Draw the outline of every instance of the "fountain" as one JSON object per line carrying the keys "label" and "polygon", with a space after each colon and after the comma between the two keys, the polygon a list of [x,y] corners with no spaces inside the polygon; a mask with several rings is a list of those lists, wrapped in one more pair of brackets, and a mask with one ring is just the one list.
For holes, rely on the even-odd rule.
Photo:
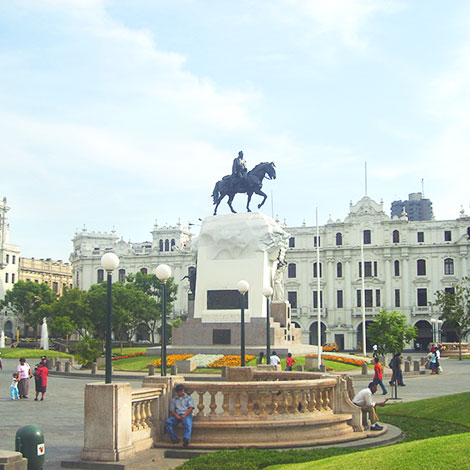
{"label": "fountain", "polygon": [[0,348],[5,348],[5,335],[3,330],[1,330],[0,335]]}
{"label": "fountain", "polygon": [[48,331],[47,326],[46,319],[44,316],[41,331],[40,348],[46,350],[50,349],[49,348],[49,344]]}

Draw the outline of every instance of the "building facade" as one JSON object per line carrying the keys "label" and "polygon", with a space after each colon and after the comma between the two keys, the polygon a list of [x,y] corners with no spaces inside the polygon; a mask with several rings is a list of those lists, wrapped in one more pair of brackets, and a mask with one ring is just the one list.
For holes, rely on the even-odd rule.
{"label": "building facade", "polygon": [[423,198],[422,193],[411,193],[406,201],[393,201],[391,205],[391,217],[401,217],[405,212],[409,221],[416,221],[433,220],[433,214],[432,203],[429,199]]}
{"label": "building facade", "polygon": [[45,283],[56,293],[58,297],[62,295],[65,288],[69,288],[72,287],[72,266],[68,263],[64,263],[60,260],[56,261],[49,258],[45,259],[25,258],[21,257],[20,261],[19,280],[28,281],[39,283]]}
{"label": "building facade", "polygon": [[[408,324],[418,327],[418,337],[412,347],[425,347],[432,341],[455,341],[454,331],[443,324],[438,332],[435,328],[440,314],[434,303],[436,291],[451,288],[464,277],[469,275],[469,237],[470,217],[462,213],[458,219],[441,221],[410,221],[406,215],[389,218],[382,205],[365,196],[355,205],[351,204],[348,216],[343,220],[330,220],[316,232],[316,227],[284,227],[290,234],[289,247],[286,254],[285,291],[292,308],[292,320],[302,331],[302,343],[317,344],[318,305],[320,306],[322,343],[335,341],[342,349],[350,350],[358,348],[362,335],[362,302],[365,307],[366,323],[374,321],[374,317],[383,309],[399,311],[407,316]],[[86,289],[106,276],[100,265],[101,256],[107,251],[113,251],[120,257],[120,265],[113,280],[124,280],[127,274],[139,271],[153,274],[160,263],[168,264],[179,287],[173,315],[178,316],[188,313],[190,308],[189,283],[182,279],[196,263],[196,247],[190,229],[179,224],[173,227],[160,227],[156,224],[152,232],[152,241],[140,243],[126,242],[117,238],[114,233],[108,234],[82,231],[73,238],[74,250],[70,258],[75,286]],[[364,272],[364,294],[362,294],[362,276]],[[317,266],[317,244],[320,260]],[[321,287],[318,293],[318,279]],[[361,244],[363,253],[362,265]]]}

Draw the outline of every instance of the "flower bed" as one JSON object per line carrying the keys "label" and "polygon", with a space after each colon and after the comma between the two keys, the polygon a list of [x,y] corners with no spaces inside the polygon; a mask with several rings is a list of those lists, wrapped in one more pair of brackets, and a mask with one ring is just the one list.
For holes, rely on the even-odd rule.
{"label": "flower bed", "polygon": [[[174,354],[167,356],[167,366],[171,366],[175,364],[176,361],[186,360],[191,358],[195,355],[193,354]],[[147,364],[147,367],[151,366],[149,365],[153,365],[156,367],[161,367],[161,358],[159,359]]]}
{"label": "flower bed", "polygon": [[134,353],[126,355],[117,356],[113,356],[112,359],[113,360],[123,359],[140,356],[143,356],[147,353],[143,352],[139,352],[141,353]]}
{"label": "flower bed", "polygon": [[[348,357],[337,356],[333,355],[326,354],[322,354],[322,358],[325,359],[337,362],[354,365],[357,366],[362,366],[362,364],[369,364],[369,360],[361,360]],[[316,354],[310,354],[305,357],[318,357],[318,355]]]}
{"label": "flower bed", "polygon": [[196,366],[197,367],[206,367],[213,362],[222,358],[223,358],[223,354],[196,354],[195,356],[191,358],[191,362],[193,362]]}
{"label": "flower bed", "polygon": [[[224,366],[231,367],[241,367],[241,355],[227,355],[213,362],[208,365],[209,368],[220,368]],[[245,361],[246,363],[254,359],[256,357],[253,355],[245,355]]]}

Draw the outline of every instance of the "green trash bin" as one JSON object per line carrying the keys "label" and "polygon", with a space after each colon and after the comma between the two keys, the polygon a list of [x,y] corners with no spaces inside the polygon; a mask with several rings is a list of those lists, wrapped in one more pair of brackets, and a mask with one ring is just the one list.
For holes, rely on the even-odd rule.
{"label": "green trash bin", "polygon": [[28,470],[42,470],[45,460],[45,451],[44,436],[42,431],[38,426],[32,425],[22,426],[16,433],[15,444],[15,450],[21,453],[24,457],[28,459]]}

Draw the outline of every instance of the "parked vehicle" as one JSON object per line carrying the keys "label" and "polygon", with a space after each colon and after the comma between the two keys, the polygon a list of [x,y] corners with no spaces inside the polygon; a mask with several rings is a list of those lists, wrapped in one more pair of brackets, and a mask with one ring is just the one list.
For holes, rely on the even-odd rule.
{"label": "parked vehicle", "polygon": [[322,350],[326,352],[340,351],[339,350],[338,345],[334,342],[330,343],[326,343],[322,346]]}

